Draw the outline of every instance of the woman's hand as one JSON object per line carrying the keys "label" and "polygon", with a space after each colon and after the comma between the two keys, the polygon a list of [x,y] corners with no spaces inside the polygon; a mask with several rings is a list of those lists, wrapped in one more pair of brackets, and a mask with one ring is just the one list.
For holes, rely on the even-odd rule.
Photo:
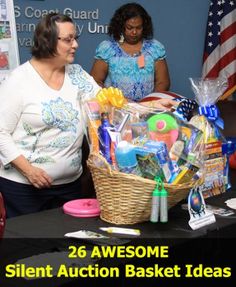
{"label": "woman's hand", "polygon": [[42,169],[34,166],[30,164],[30,162],[22,155],[20,155],[14,160],[10,163],[21,173],[22,173],[33,186],[39,189],[45,188],[49,188],[51,186],[53,179]]}
{"label": "woman's hand", "polygon": [[33,186],[39,189],[44,188],[48,188],[51,186],[52,180],[44,170],[42,169],[31,165],[31,167],[27,172],[23,173],[24,175]]}

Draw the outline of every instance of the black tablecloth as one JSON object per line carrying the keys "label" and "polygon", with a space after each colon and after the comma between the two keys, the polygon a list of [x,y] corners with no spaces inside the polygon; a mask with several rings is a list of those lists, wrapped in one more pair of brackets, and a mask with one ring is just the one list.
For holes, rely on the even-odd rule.
{"label": "black tablecloth", "polygon": [[[89,230],[99,232],[99,227],[110,226],[113,225],[102,221],[99,217],[91,218],[79,218],[64,214],[62,208],[58,208],[36,213],[21,216],[9,219],[7,221],[5,233],[5,238],[63,238],[65,233],[81,230]],[[236,229],[231,228],[234,224],[236,227],[236,215],[232,215],[227,217],[216,216],[216,223],[207,226],[197,230],[192,230],[188,224],[189,216],[188,211],[181,208],[181,204],[186,203],[186,201],[182,201],[176,206],[169,210],[169,219],[168,223],[155,223],[145,222],[140,224],[130,225],[125,225],[125,227],[137,228],[141,230],[141,238],[194,238],[206,235],[211,236],[211,233],[214,237],[214,232],[217,231],[218,235],[227,236],[236,236]],[[207,199],[205,203],[221,207],[226,207],[225,201],[230,198],[236,197],[236,191],[230,190],[220,195]]]}

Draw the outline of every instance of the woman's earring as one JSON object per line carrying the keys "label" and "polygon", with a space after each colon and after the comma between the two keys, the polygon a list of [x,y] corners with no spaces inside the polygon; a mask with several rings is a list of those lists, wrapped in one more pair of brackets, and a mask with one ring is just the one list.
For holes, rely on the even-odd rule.
{"label": "woman's earring", "polygon": [[124,37],[122,33],[120,36],[119,43],[124,43]]}

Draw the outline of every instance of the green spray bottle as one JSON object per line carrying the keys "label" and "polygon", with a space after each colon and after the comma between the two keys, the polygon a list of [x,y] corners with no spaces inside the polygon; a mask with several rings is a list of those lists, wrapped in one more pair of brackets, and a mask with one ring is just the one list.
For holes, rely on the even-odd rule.
{"label": "green spray bottle", "polygon": [[163,182],[162,185],[161,189],[159,193],[160,199],[160,222],[164,223],[167,222],[168,222],[168,193],[164,187]]}
{"label": "green spray bottle", "polygon": [[154,223],[158,222],[159,218],[160,201],[160,196],[159,185],[158,178],[155,178],[155,181],[157,181],[157,184],[155,188],[152,193],[152,203],[151,212],[150,221]]}

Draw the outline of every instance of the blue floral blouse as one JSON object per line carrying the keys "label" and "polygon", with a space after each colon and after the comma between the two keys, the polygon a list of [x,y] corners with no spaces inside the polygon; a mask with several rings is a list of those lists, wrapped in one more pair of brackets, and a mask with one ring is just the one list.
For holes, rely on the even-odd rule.
{"label": "blue floral blouse", "polygon": [[144,68],[139,68],[137,61],[138,57],[127,54],[119,45],[119,43],[113,40],[106,40],[100,43],[96,50],[95,58],[100,59],[106,62],[109,66],[108,75],[105,81],[105,87],[111,86],[116,87],[122,90],[126,98],[134,101],[138,101],[147,95],[153,92],[154,88],[155,61],[163,59],[166,57],[166,52],[164,47],[161,43],[154,39],[151,40],[144,40],[141,52],[144,56],[145,62]]}

